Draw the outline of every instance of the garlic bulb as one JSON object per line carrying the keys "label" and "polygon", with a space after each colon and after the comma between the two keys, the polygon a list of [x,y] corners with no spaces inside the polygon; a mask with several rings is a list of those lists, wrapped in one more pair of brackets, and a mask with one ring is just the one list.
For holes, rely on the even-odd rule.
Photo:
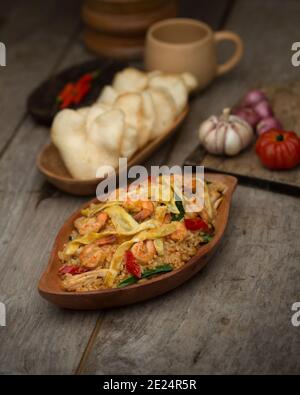
{"label": "garlic bulb", "polygon": [[209,153],[220,155],[224,154],[230,156],[236,155],[250,144],[253,138],[253,130],[250,124],[239,117],[234,115],[230,115],[230,109],[226,108],[220,117],[212,116],[201,124],[199,130],[199,138],[201,143]]}

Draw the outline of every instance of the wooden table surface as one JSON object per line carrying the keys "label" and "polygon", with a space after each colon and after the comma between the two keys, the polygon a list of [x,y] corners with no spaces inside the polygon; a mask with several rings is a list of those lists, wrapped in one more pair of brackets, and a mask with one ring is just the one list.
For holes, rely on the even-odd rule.
{"label": "wooden table surface", "polygon": [[[37,282],[46,265],[55,235],[67,216],[85,200],[59,192],[47,183],[35,167],[36,155],[49,138],[48,130],[36,124],[26,112],[26,98],[33,88],[49,75],[67,66],[91,57],[81,44],[80,1],[74,0],[43,2],[36,0],[3,0],[0,11],[0,40],[7,46],[7,67],[0,68],[0,202],[0,302],[5,303],[7,311],[7,327],[0,327],[0,373],[75,373],[79,374],[192,373],[300,373],[300,329],[291,325],[291,305],[299,299],[299,268],[300,258],[299,225],[300,221],[299,198],[238,185],[234,198],[228,229],[219,250],[206,269],[183,286],[168,294],[145,303],[115,310],[88,312],[63,311],[41,299],[37,291]],[[216,29],[231,29],[240,34],[245,42],[246,51],[242,62],[233,72],[218,80],[208,89],[192,101],[190,114],[177,136],[152,157],[146,164],[181,164],[197,143],[196,129],[200,121],[238,99],[245,90],[258,82],[283,82],[300,77],[300,70],[291,66],[291,44],[299,39],[300,2],[296,0],[254,0],[220,1],[203,0],[198,2],[186,2],[181,14],[204,19]],[[221,58],[228,50],[222,47],[220,51]]]}

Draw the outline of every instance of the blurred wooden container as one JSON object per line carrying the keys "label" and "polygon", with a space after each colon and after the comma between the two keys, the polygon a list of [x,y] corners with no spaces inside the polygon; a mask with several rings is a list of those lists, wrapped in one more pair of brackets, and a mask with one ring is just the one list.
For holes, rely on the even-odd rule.
{"label": "blurred wooden container", "polygon": [[145,37],[146,32],[150,25],[159,20],[176,17],[178,9],[178,0],[85,0],[82,9],[82,16],[85,26],[83,37],[86,46],[95,53],[106,56],[122,59],[134,58],[142,55]]}

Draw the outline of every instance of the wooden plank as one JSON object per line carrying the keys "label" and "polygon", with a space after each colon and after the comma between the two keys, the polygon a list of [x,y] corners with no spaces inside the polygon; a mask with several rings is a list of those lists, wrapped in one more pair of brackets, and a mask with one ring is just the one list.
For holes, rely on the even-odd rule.
{"label": "wooden plank", "polygon": [[[277,343],[274,353],[279,352],[272,362],[277,370],[284,359],[286,370],[295,371],[299,366],[293,362],[299,353],[299,346],[294,337],[287,347],[290,359],[286,361],[281,348],[286,345],[285,340],[295,332],[285,332],[281,319],[284,313],[289,325],[290,296],[292,302],[296,300],[296,284],[293,280],[296,273],[295,258],[299,252],[290,249],[291,239],[295,239],[297,218],[289,213],[278,215],[289,207],[297,213],[297,202],[291,198],[279,202],[274,195],[263,192],[255,193],[242,187],[238,191],[238,204],[232,219],[230,235],[223,244],[227,252],[224,266],[223,255],[218,256],[208,270],[174,293],[143,305],[111,312],[105,316],[94,354],[88,359],[87,371],[113,371],[112,354],[118,355],[119,366],[123,372],[155,369],[156,364],[162,370],[179,371],[182,366],[187,372],[198,371],[204,355],[207,360],[212,350],[216,363],[224,356],[231,355],[227,366],[229,371],[235,367],[238,371],[239,349],[235,348],[231,354],[231,344],[247,337],[247,344],[243,349],[245,358],[259,357],[267,369],[261,345],[266,346],[270,356],[272,349],[271,339]],[[34,157],[47,137],[42,128],[34,128],[29,119],[21,129],[16,139],[1,161],[1,185],[4,185],[2,198],[6,201],[1,212],[3,235],[1,242],[6,249],[1,261],[5,270],[0,288],[2,297],[8,304],[8,320],[13,324],[1,330],[0,353],[6,356],[0,364],[0,372],[38,373],[73,372],[87,343],[87,333],[91,333],[97,318],[97,313],[71,313],[59,311],[47,305],[36,295],[32,285],[38,278],[43,266],[38,265],[47,258],[54,234],[63,220],[82,200],[65,196],[45,186],[34,168]],[[282,327],[279,331],[266,319],[259,325],[247,329],[246,325],[264,313],[273,313],[279,305],[277,301],[282,293],[284,298],[275,322]],[[254,258],[249,261],[247,254],[256,250],[261,237],[265,237],[263,246],[265,255],[271,252],[270,259],[276,260],[276,264],[267,262],[267,274],[261,259],[265,257],[262,253],[256,255],[260,271]],[[253,309],[247,298],[252,301],[253,291],[259,294],[252,318],[246,311],[241,311],[241,319],[235,324],[235,309],[240,307],[241,301],[236,298],[242,296],[242,307]],[[261,229],[257,217],[261,217],[265,210],[266,200],[274,210],[264,219],[273,227]],[[240,232],[256,226],[260,229],[255,237],[251,234],[239,241]],[[276,295],[268,279],[275,277],[272,286],[278,288],[278,279],[275,275],[276,269],[284,280],[279,285],[280,292]],[[189,369],[189,365],[183,366],[190,351],[194,362],[194,368]],[[244,273],[242,269],[250,271],[249,279],[236,278],[236,274]],[[214,369],[214,358],[202,366],[208,370]],[[195,335],[196,340],[189,344],[180,339]],[[204,312],[197,309],[198,297],[202,297]],[[231,267],[235,277],[228,277],[226,263]],[[245,211],[246,195],[252,202],[250,208]],[[210,279],[204,288],[196,281]],[[281,260],[285,258],[289,260],[285,272]],[[178,329],[178,320],[185,315],[186,319]],[[217,355],[217,347],[213,348],[214,343],[220,344],[221,353]],[[216,276],[215,283],[211,283],[211,269]],[[146,332],[142,321],[147,322],[150,331]],[[239,261],[240,251],[243,247],[246,251]],[[220,329],[226,326],[227,330],[219,337]],[[264,309],[265,300],[273,309]],[[219,314],[212,314],[210,310],[216,307]],[[194,320],[197,315],[204,318],[201,322]],[[236,222],[241,216],[241,212],[245,213],[242,217],[244,222]],[[284,242],[290,243],[281,251],[281,247]],[[224,308],[219,301],[228,300]],[[210,344],[207,355],[205,351],[206,343]],[[257,336],[265,328],[264,337]],[[271,296],[264,298],[264,292],[269,292]],[[168,336],[168,346],[163,346],[166,338]],[[279,230],[292,238],[283,237]],[[240,295],[239,286],[245,291]],[[219,287],[220,281],[224,283],[224,287]],[[166,302],[171,299],[174,306]],[[31,250],[27,257],[28,245]],[[231,228],[236,237],[231,236]],[[251,282],[253,275],[258,276]],[[81,370],[86,368],[83,362]],[[145,344],[147,348],[139,348]],[[221,265],[224,271],[219,271]],[[278,342],[279,334],[282,340]],[[280,251],[277,246],[280,242]]]}
{"label": "wooden plank", "polygon": [[59,58],[67,49],[70,39],[79,28],[79,13],[81,1],[77,0],[65,0],[63,6],[60,1],[43,2],[36,0],[23,1],[19,0],[14,2],[5,1],[5,5],[1,13],[4,23],[2,27],[0,40],[5,43],[7,51],[7,67],[0,67],[0,86],[1,90],[0,103],[1,128],[0,133],[0,156],[17,133],[18,127],[24,118],[26,111],[26,98],[34,87],[51,73]]}
{"label": "wooden plank", "polygon": [[[300,196],[300,166],[287,171],[271,171],[263,166],[255,152],[255,140],[252,145],[237,156],[233,157],[219,156],[206,154],[202,147],[198,146],[185,160],[185,164],[192,165],[202,164],[209,171],[226,173],[236,176],[242,182],[266,188],[277,191],[294,194]],[[300,137],[300,83],[295,81],[281,86],[277,86],[266,87],[265,89],[271,102],[276,116],[282,123],[285,130],[294,130]],[[200,160],[204,155],[204,160]]]}
{"label": "wooden plank", "polygon": [[[298,265],[300,250],[298,244],[299,200],[294,197],[239,186],[234,197],[232,211],[227,232],[218,253],[205,270],[191,281],[169,294],[143,304],[106,312],[92,352],[81,367],[81,372],[105,374],[178,373],[300,373],[300,363],[299,359],[300,341],[297,330],[291,326],[291,305],[298,299]],[[171,153],[169,164],[180,164],[197,143],[196,131],[200,121],[212,113],[217,112],[228,105],[228,101],[234,102],[260,76],[268,84],[275,78],[283,80],[293,77],[297,72],[290,67],[290,42],[295,37],[300,6],[299,2],[288,0],[282,8],[277,1],[242,0],[237,2],[226,27],[237,31],[245,40],[247,49],[243,63],[232,73],[221,79],[194,100],[191,112]]]}
{"label": "wooden plank", "polygon": [[32,373],[71,374],[77,366],[88,342],[88,338],[94,327],[98,317],[98,313],[70,312],[60,310],[48,304],[40,298],[37,292],[37,286],[38,280],[48,259],[54,238],[62,221],[79,203],[77,199],[71,199],[67,196],[59,196],[55,199],[49,199],[45,200],[37,206],[38,194],[29,194],[26,203],[26,210],[15,208],[16,214],[20,217],[18,226],[10,237],[11,231],[11,221],[8,227],[6,235],[6,248],[2,249],[0,290],[0,300],[6,305],[7,315],[7,326],[0,329],[0,350],[1,354],[0,373],[15,373],[22,374]]}
{"label": "wooden plank", "polygon": [[[63,312],[46,304],[36,293],[37,282],[47,260],[54,237],[63,220],[77,207],[81,204],[82,200],[65,195],[50,187],[37,172],[35,168],[35,158],[42,145],[48,140],[46,128],[35,126],[30,118],[25,120],[15,138],[3,155],[0,163],[1,199],[0,215],[1,225],[0,245],[4,248],[1,263],[2,275],[0,279],[0,300],[7,304],[8,326],[0,331],[0,352],[2,356],[0,366],[0,373],[71,373],[76,367],[81,368],[92,342],[89,338],[97,329],[102,316],[96,313],[85,313]],[[84,60],[90,56],[76,42],[65,61],[58,65],[59,69],[73,63]],[[27,90],[32,88],[32,78]],[[83,353],[86,347],[87,353]]]}
{"label": "wooden plank", "polygon": [[[0,237],[1,255],[0,301],[6,303],[7,315],[7,327],[0,329],[0,373],[72,373],[78,365],[99,316],[97,313],[72,313],[63,311],[49,305],[37,295],[37,282],[47,262],[54,238],[64,219],[83,201],[58,192],[46,183],[35,167],[36,155],[48,139],[48,129],[36,125],[28,116],[19,128],[15,138],[2,155],[0,162],[0,195],[1,199],[0,214],[0,223],[1,233]],[[41,75],[34,71],[40,67],[54,68],[55,62],[58,69],[71,64],[76,60],[84,60],[89,57],[78,41],[72,47],[62,53],[57,52],[55,57],[49,59],[49,63],[36,58],[31,59],[32,72],[29,79],[25,82],[25,88],[30,91]],[[79,19],[78,13],[71,13],[71,2],[66,2],[66,8],[58,8],[51,13],[54,19],[50,30],[55,30],[57,18],[60,34],[66,38],[75,30]],[[10,111],[18,109],[18,102],[10,104]],[[48,38],[49,49],[53,47],[52,38]],[[61,55],[69,54],[62,63]],[[31,34],[34,45],[36,36]],[[65,31],[61,25],[63,20],[65,25]],[[59,40],[54,32],[54,40]],[[29,37],[26,43],[30,46]],[[57,49],[53,48],[53,54]]]}
{"label": "wooden plank", "polygon": [[[299,68],[292,67],[291,60],[291,45],[298,33],[298,17],[300,10],[300,2],[292,0],[287,0],[283,7],[278,0],[255,1],[239,0],[225,27],[235,31],[243,38],[245,45],[245,52],[242,62],[234,71],[218,79],[204,92],[195,97],[192,103],[190,114],[169,157],[171,163],[183,163],[186,157],[195,149],[199,142],[197,134],[200,123],[210,115],[220,113],[223,108],[235,104],[248,89],[254,86],[280,84],[299,79]],[[220,48],[220,56],[223,56],[223,48]]]}
{"label": "wooden plank", "polygon": [[196,19],[200,20],[210,25],[213,29],[217,30],[221,28],[226,20],[228,14],[229,14],[234,3],[234,0],[218,0],[218,4],[210,0],[203,0],[199,1],[189,0],[181,0],[179,4],[180,5],[179,10],[180,17]]}
{"label": "wooden plank", "polygon": [[217,254],[204,270],[192,280],[171,293],[142,304],[107,312],[104,319],[92,353],[86,364],[84,373],[111,374],[174,374],[231,373],[300,373],[300,362],[299,357],[300,343],[297,328],[293,328],[290,321],[292,303],[297,301],[299,280],[298,267],[300,248],[298,244],[299,200],[295,198],[240,186],[234,196],[229,225],[225,237]]}
{"label": "wooden plank", "polygon": [[[234,1],[232,0],[218,0],[218,6],[209,0],[203,0],[200,2],[196,2],[193,0],[180,0],[180,17],[202,20],[210,25],[213,29],[217,30],[221,29],[224,23]],[[168,141],[166,142],[164,146],[153,155],[150,160],[146,161],[145,166],[149,169],[151,165],[155,165],[159,166],[167,163],[169,157],[174,148],[179,137],[189,125],[189,121],[188,121],[180,128],[180,132]]]}
{"label": "wooden plank", "polygon": [[35,126],[29,118],[22,126],[13,143],[5,153],[0,163],[1,203],[0,212],[1,244],[1,256],[0,301],[6,304],[7,312],[7,327],[0,329],[0,350],[1,356],[0,373],[72,373],[76,369],[98,317],[98,313],[74,313],[64,312],[46,303],[37,295],[37,286],[39,278],[47,262],[56,233],[66,217],[84,201],[80,199],[59,193],[45,182],[42,176],[38,174],[35,165],[36,155],[48,137],[44,128]]}

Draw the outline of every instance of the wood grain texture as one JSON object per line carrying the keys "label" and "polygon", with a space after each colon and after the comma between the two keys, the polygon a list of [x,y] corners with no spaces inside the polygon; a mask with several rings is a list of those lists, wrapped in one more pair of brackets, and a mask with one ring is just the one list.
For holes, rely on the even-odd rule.
{"label": "wood grain texture", "polygon": [[46,131],[41,128],[34,127],[29,119],[22,127],[11,147],[7,150],[0,163],[1,187],[0,227],[1,231],[0,243],[1,247],[1,257],[0,300],[6,304],[7,312],[7,327],[0,329],[0,350],[1,356],[0,373],[71,373],[76,369],[97,319],[96,315],[83,313],[71,315],[50,306],[39,297],[37,290],[38,280],[48,259],[55,235],[64,220],[83,201],[59,193],[48,186],[37,172],[35,166],[35,157],[47,138]]}
{"label": "wood grain texture", "polygon": [[[206,154],[202,162],[200,152],[203,148],[198,146],[194,152],[186,159],[185,163],[196,165],[201,163],[208,171],[221,172],[237,176],[241,182],[251,183],[255,186],[260,186],[275,190],[289,193],[300,194],[300,166],[286,171],[271,171],[263,166],[255,152],[255,140],[252,145],[238,155],[233,157],[219,156]],[[294,130],[300,137],[300,84],[297,80],[288,84],[282,85],[276,85],[264,88],[272,104],[276,116],[282,123],[285,130]]]}
{"label": "wood grain texture", "polygon": [[0,67],[0,86],[1,90],[0,103],[1,126],[0,133],[0,155],[12,141],[25,117],[26,99],[32,89],[51,73],[66,49],[70,40],[79,27],[79,12],[80,0],[66,0],[62,8],[61,1],[42,2],[38,0],[23,1],[19,0],[13,2],[13,8],[9,1],[5,0],[1,6],[4,24],[1,30],[1,41],[5,43],[7,51],[6,67]]}
{"label": "wood grain texture", "polygon": [[[89,58],[76,37],[74,44],[52,57],[45,44],[43,59],[35,58],[25,44],[21,48],[24,52],[19,64],[13,66],[11,70],[21,72],[15,83],[13,73],[4,81],[1,68],[1,79],[15,101],[1,102],[1,111],[6,144],[0,163],[0,242],[1,254],[0,301],[7,304],[7,327],[0,329],[0,372],[13,373],[96,373],[212,373],[277,372],[300,373],[299,360],[299,329],[290,326],[291,304],[297,300],[299,288],[299,199],[238,186],[234,200],[229,227],[219,253],[204,272],[174,292],[143,304],[102,313],[78,313],[62,311],[50,306],[39,297],[36,288],[38,279],[47,262],[54,237],[61,224],[84,200],[65,195],[50,187],[38,173],[34,166],[37,153],[48,139],[47,129],[38,127],[28,117],[20,123],[27,93],[50,72]],[[284,7],[276,0],[237,1],[226,27],[234,29],[241,34],[248,48],[244,62],[234,72],[219,80],[200,96],[193,99],[192,109],[178,139],[174,139],[155,155],[146,164],[181,163],[196,144],[195,131],[200,120],[236,100],[257,77],[268,80],[293,78],[299,72],[290,66],[290,39],[295,40],[299,8],[299,1],[286,0]],[[69,6],[58,7],[52,18],[39,20],[36,15],[41,12],[41,6],[47,14],[52,3],[40,5],[36,0],[28,0],[23,7],[28,7],[29,2],[38,8],[28,20],[33,32],[39,28],[46,34],[26,34],[26,18],[18,38],[33,44],[45,37],[54,54],[60,41],[53,27],[58,22],[65,43],[75,40],[71,36],[76,28],[76,16],[66,15]],[[15,25],[4,22],[1,28],[9,38],[20,32]],[[6,138],[15,127],[18,132],[8,146]],[[219,11],[219,5],[212,8],[213,16],[205,16],[210,23]],[[18,11],[13,21],[23,21],[22,12]],[[249,70],[249,66],[257,62],[257,69]],[[264,46],[259,46],[263,36]],[[19,40],[15,39],[16,49]]]}
{"label": "wood grain texture", "polygon": [[[280,0],[267,0],[262,2],[258,0],[238,0],[228,19],[225,29],[233,30],[241,36],[245,45],[245,54],[240,64],[231,73],[219,78],[202,94],[194,98],[189,116],[181,132],[170,156],[171,163],[183,163],[185,158],[195,149],[199,142],[197,135],[199,124],[210,115],[220,113],[223,108],[234,105],[248,89],[254,86],[280,84],[299,79],[299,68],[292,67],[291,60],[291,45],[298,33],[298,18],[300,10],[300,2],[292,0],[287,0],[282,7]],[[220,48],[219,52],[221,57],[226,48]]]}
{"label": "wood grain texture", "polygon": [[[291,306],[298,298],[299,271],[298,267],[300,252],[298,244],[299,200],[295,198],[260,190],[239,186],[234,197],[229,227],[218,254],[204,272],[172,293],[143,304],[106,313],[93,349],[80,371],[84,373],[243,373],[300,373],[299,353],[300,343],[297,329],[291,325]],[[277,0],[255,1],[238,0],[225,27],[237,31],[245,41],[246,51],[244,60],[236,70],[216,82],[200,96],[194,98],[189,116],[177,140],[170,143],[168,150],[169,164],[180,164],[197,143],[196,130],[201,120],[236,101],[248,87],[259,82],[274,83],[274,79],[283,82],[295,77],[298,72],[290,65],[290,41],[295,37],[300,6],[299,2],[288,0],[282,8]]]}
{"label": "wood grain texture", "polygon": [[[70,313],[51,307],[40,298],[37,291],[37,283],[48,257],[56,233],[63,221],[83,200],[60,194],[46,183],[42,176],[38,174],[35,163],[38,152],[48,139],[48,129],[34,125],[32,118],[27,117],[21,122],[11,143],[6,146],[0,161],[0,226],[1,232],[0,236],[1,256],[0,301],[6,303],[7,315],[7,326],[0,329],[0,373],[72,373],[76,369],[100,314]],[[51,29],[58,28],[57,32],[51,33],[42,17],[43,13],[34,0],[23,4],[30,8],[36,6],[35,23],[30,19],[24,19],[22,27],[26,31],[26,22],[31,33],[27,37],[25,48],[29,47],[20,65],[16,65],[14,60],[11,66],[11,71],[18,70],[23,81],[17,80],[20,86],[20,98],[15,93],[16,101],[6,102],[7,118],[2,118],[7,131],[12,130],[17,117],[25,106],[25,95],[51,70],[56,70],[89,57],[78,41],[64,52],[58,43],[65,43],[72,39],[79,23],[79,16],[76,12],[76,2],[66,2],[65,8],[61,6],[61,2],[53,2],[50,15],[52,19]],[[31,53],[31,45],[37,44],[36,40],[51,54],[40,59],[41,52]],[[29,62],[29,70],[22,72],[21,67],[25,68],[27,58]],[[9,89],[10,94],[14,94],[14,90],[8,83],[5,89]],[[40,30],[45,31],[45,36],[40,37]],[[57,33],[65,37],[60,42]],[[23,19],[21,13],[15,20]],[[44,4],[45,14],[48,9]],[[38,24],[38,14],[41,20]],[[45,41],[49,35],[46,46]]]}
{"label": "wood grain texture", "polygon": [[[180,17],[191,18],[201,20],[209,24],[214,30],[218,30],[222,29],[228,15],[234,2],[231,0],[218,0],[217,4],[209,0],[203,0],[195,2],[194,0],[180,0]],[[192,107],[192,114],[189,114],[187,120],[179,133],[168,141],[165,145],[154,154],[151,159],[145,162],[145,166],[149,169],[151,165],[161,165],[167,163],[180,135],[185,135],[186,132],[190,127],[191,118],[195,118],[195,112],[194,107],[195,97],[190,100]],[[176,158],[176,164],[184,162],[181,152],[180,142],[177,152],[179,156],[178,161]]]}
{"label": "wood grain texture", "polygon": [[207,23],[215,30],[219,30],[223,25],[235,2],[231,0],[218,0],[217,3],[215,1],[207,0],[196,1],[194,0],[181,0],[179,3],[179,7],[180,17],[197,19],[203,21]]}
{"label": "wood grain texture", "polygon": [[299,200],[295,198],[240,186],[234,196],[231,214],[225,238],[217,254],[208,266],[192,280],[171,293],[148,302],[130,307],[107,312],[105,316],[93,350],[87,361],[84,373],[111,374],[156,374],[247,373],[300,373],[300,362],[299,358],[300,340],[297,329],[291,325],[291,305],[298,297],[300,247],[294,242],[298,239],[299,208]]}
{"label": "wood grain texture", "polygon": [[[6,130],[17,130],[4,146],[0,166],[0,193],[1,197],[0,216],[1,275],[0,280],[0,301],[7,305],[7,328],[0,328],[0,373],[71,373],[83,369],[102,319],[102,313],[72,313],[59,310],[49,305],[38,296],[37,283],[41,273],[46,265],[55,235],[64,220],[84,201],[60,193],[46,182],[35,167],[36,154],[48,140],[48,129],[36,126],[30,118],[19,118],[16,128],[16,113],[20,117],[25,106],[25,97],[50,71],[54,72],[70,65],[90,58],[89,54],[84,50],[78,37],[71,37],[78,21],[75,14],[64,15],[70,11],[68,6],[54,8],[59,2],[52,3],[53,10],[51,23],[46,23],[41,16],[41,10],[36,0],[30,0],[23,4],[32,11],[32,17],[22,19],[22,11],[15,11],[14,21],[22,20],[22,31],[26,30],[28,22],[32,32],[21,46],[26,50],[19,64],[15,64],[18,60],[11,60],[12,73],[7,67],[7,78],[1,77],[7,88],[16,98],[7,105]],[[28,54],[28,47],[37,41],[44,46],[48,56],[43,52],[37,52],[41,58]],[[72,45],[59,52],[55,52],[60,41],[55,32],[56,23],[60,24],[59,34]],[[3,27],[7,28],[7,36],[17,34],[12,30],[13,24],[5,23]],[[10,89],[16,70],[21,74],[15,82],[14,89]],[[44,4],[45,14],[50,10]],[[18,40],[14,40],[17,52]],[[39,27],[46,33],[39,33]],[[23,71],[25,62],[28,68]],[[68,18],[72,19],[71,26]]]}

